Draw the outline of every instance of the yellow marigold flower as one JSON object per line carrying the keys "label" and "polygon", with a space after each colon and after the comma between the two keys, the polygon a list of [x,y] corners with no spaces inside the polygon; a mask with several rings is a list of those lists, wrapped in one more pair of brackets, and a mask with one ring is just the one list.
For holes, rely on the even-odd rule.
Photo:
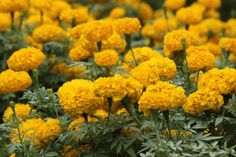
{"label": "yellow marigold flower", "polygon": [[140,21],[136,18],[131,18],[125,17],[127,18],[121,18],[114,21],[114,27],[117,33],[118,32],[120,34],[125,34],[130,35],[135,33],[138,32],[141,27]]}
{"label": "yellow marigold flower", "polygon": [[184,6],[186,2],[186,0],[165,0],[164,4],[168,9],[172,10],[176,10]]}
{"label": "yellow marigold flower", "polygon": [[95,63],[99,66],[103,66],[106,67],[111,66],[117,64],[119,60],[119,56],[117,52],[113,50],[105,50],[101,52],[99,52],[94,54],[94,59]]}
{"label": "yellow marigold flower", "polygon": [[52,5],[54,0],[42,0],[44,1],[40,0],[30,0],[30,5],[35,8],[41,10],[41,11],[48,10],[50,9]]}
{"label": "yellow marigold flower", "polygon": [[225,50],[230,52],[236,55],[236,38],[229,38],[223,37],[225,38],[221,38],[219,42],[219,46],[222,48],[226,49]]}
{"label": "yellow marigold flower", "polygon": [[224,28],[224,26],[223,22],[218,19],[210,18],[203,20],[201,24],[207,28],[208,30],[207,34],[210,30],[213,34],[217,34],[216,35],[221,33],[223,28]]}
{"label": "yellow marigold flower", "polygon": [[167,82],[165,82],[159,81],[157,84],[149,86],[145,92],[144,92],[139,101],[139,110],[140,112],[144,112],[145,115],[149,115],[151,110],[159,110],[163,111],[171,109],[176,109],[181,108],[184,103],[186,98],[184,89],[181,87],[177,87],[174,85]]}
{"label": "yellow marigold flower", "polygon": [[15,71],[28,71],[30,70],[37,69],[39,66],[45,59],[46,58],[45,54],[38,49],[31,47],[27,48],[23,48],[19,50],[14,52],[9,58],[7,61],[7,64],[9,68]]}
{"label": "yellow marigold flower", "polygon": [[10,157],[16,157],[16,153],[14,153],[9,156]]}
{"label": "yellow marigold flower", "polygon": [[193,32],[185,30],[176,30],[171,32],[166,35],[165,34],[164,41],[164,52],[166,56],[171,56],[171,53],[178,51],[181,51],[183,49],[182,44],[182,39],[185,39],[186,43],[186,45],[187,49],[190,46],[194,46],[198,44],[199,37]]}
{"label": "yellow marigold flower", "polygon": [[73,61],[80,61],[84,59],[86,59],[91,56],[90,52],[80,46],[77,46],[73,48],[71,50],[70,48],[69,55],[70,59]]}
{"label": "yellow marigold flower", "polygon": [[109,15],[110,18],[115,19],[121,18],[125,16],[126,12],[124,8],[118,7],[113,9],[112,9]]}
{"label": "yellow marigold flower", "polygon": [[40,26],[42,24],[55,24],[55,21],[54,21],[46,15],[42,15],[44,16],[42,18],[40,14],[37,15],[34,15],[30,16],[26,19],[23,21],[23,25],[24,27],[28,25],[31,26],[29,25]]}
{"label": "yellow marigold flower", "polygon": [[99,108],[101,108],[101,106],[104,102],[103,98],[100,98],[96,96],[94,92],[95,86],[92,82],[88,80],[76,79],[65,83],[60,87],[58,91],[59,101],[61,105],[65,112],[69,114],[73,117],[77,117],[81,114],[85,113],[92,114]]}
{"label": "yellow marigold flower", "polygon": [[75,23],[78,24],[84,23],[88,21],[90,16],[88,10],[88,8],[84,7],[80,7],[76,9],[71,9],[63,10],[60,15],[60,20],[64,22],[64,23],[71,24],[72,24],[72,21],[75,20]]}
{"label": "yellow marigold flower", "polygon": [[[14,108],[17,118],[21,121],[23,119],[28,117],[32,111],[34,111],[36,110],[32,110],[32,109],[29,104],[22,104],[19,103],[15,104]],[[5,122],[9,121],[12,115],[13,115],[13,111],[11,107],[7,107],[7,108],[4,112],[3,117],[3,121]]]}
{"label": "yellow marigold flower", "polygon": [[212,90],[214,91],[207,89],[209,88],[202,88],[193,93],[189,95],[186,102],[183,107],[184,111],[193,115],[196,115],[204,111],[208,110],[219,111],[222,106],[224,103],[223,96],[218,93],[219,92]]}
{"label": "yellow marigold flower", "polygon": [[204,14],[206,18],[212,18],[219,19],[220,17],[220,13],[214,9],[211,9],[207,11],[206,10],[205,14]]}
{"label": "yellow marigold flower", "polygon": [[196,9],[193,7],[185,7],[187,8],[182,8],[177,11],[176,16],[179,21],[185,24],[191,25],[189,24],[195,24],[201,22],[203,18],[203,13],[201,11],[197,10],[197,7]]}
{"label": "yellow marigold flower", "polygon": [[82,35],[82,33],[83,35],[86,29],[86,26],[89,25],[87,24],[92,22],[88,22],[86,23],[80,24],[74,27],[69,30],[69,36],[73,39],[79,39]]}
{"label": "yellow marigold flower", "polygon": [[91,23],[87,23],[87,24],[85,32],[85,36],[87,40],[94,42],[98,42],[103,40],[107,40],[113,33],[113,29],[111,23],[108,21],[103,21],[99,20],[101,21],[92,21]]}
{"label": "yellow marigold flower", "polygon": [[205,6],[210,9],[218,9],[221,5],[221,0],[198,0],[199,3]]}
{"label": "yellow marigold flower", "polygon": [[43,24],[45,25],[42,25],[37,28],[33,31],[33,37],[36,41],[44,43],[44,42],[53,41],[59,41],[61,37],[65,35],[65,31],[61,28],[59,26],[47,24]]}
{"label": "yellow marigold flower", "polygon": [[11,24],[11,17],[9,13],[0,13],[0,20],[1,18],[0,25],[0,31],[2,31],[2,30],[10,28]]}
{"label": "yellow marigold flower", "polygon": [[236,24],[236,19],[232,19],[234,18],[230,19],[225,23],[225,32],[226,36],[232,37],[236,37],[236,26],[235,28]]}
{"label": "yellow marigold flower", "polygon": [[195,32],[195,33],[199,35],[199,37],[207,37],[208,32],[208,28],[206,27],[201,23],[200,24],[190,25],[189,27],[189,31]]}
{"label": "yellow marigold flower", "polygon": [[[61,132],[61,128],[59,120],[50,118],[45,121],[40,118],[36,119],[36,118],[32,119],[29,119],[21,123],[20,122],[19,130],[21,135],[25,135],[23,137],[23,141],[29,141],[39,146],[43,146],[51,141],[55,140],[55,139]],[[17,129],[12,129],[10,136],[10,140],[13,142],[20,142],[20,141]]]}
{"label": "yellow marigold flower", "polygon": [[207,46],[212,54],[215,56],[220,56],[221,54],[221,50],[220,46],[212,42],[209,42],[204,45]]}
{"label": "yellow marigold flower", "polygon": [[221,70],[219,69],[213,68],[207,72],[199,75],[198,87],[199,89],[206,88],[206,87],[212,90],[216,91],[221,94],[229,94],[233,92],[234,92],[236,85],[236,70],[234,69],[226,68]]}
{"label": "yellow marigold flower", "polygon": [[27,88],[31,86],[32,82],[32,81],[28,73],[24,71],[20,72],[15,72],[9,69],[0,73],[0,93],[12,93],[21,91],[25,91]]}
{"label": "yellow marigold flower", "polygon": [[146,20],[151,19],[153,18],[154,14],[152,7],[148,4],[144,2],[143,2],[141,3],[140,3],[138,8],[139,12],[139,16],[142,20]]}
{"label": "yellow marigold flower", "polygon": [[96,95],[107,98],[112,97],[114,102],[118,102],[122,100],[128,93],[126,85],[127,85],[126,80],[126,79],[119,75],[115,75],[114,77],[106,77],[108,78],[101,77],[96,80],[95,79],[94,86],[94,90],[96,94]]}
{"label": "yellow marigold flower", "polygon": [[165,80],[171,80],[176,74],[176,66],[174,62],[174,61],[171,60],[163,57],[164,58],[153,58],[147,61],[142,63],[138,66],[130,71],[131,75],[142,84],[147,87],[148,86],[151,84],[153,84],[157,83],[160,79]]}
{"label": "yellow marigold flower", "polygon": [[151,59],[152,58],[161,58],[163,57],[160,52],[157,51],[152,49],[149,47],[136,47],[138,48],[133,48],[133,49],[128,51],[125,56],[124,61],[130,64],[134,64],[135,62],[135,60],[138,64]]}
{"label": "yellow marigold flower", "polygon": [[36,42],[34,38],[30,35],[26,35],[28,36],[25,36],[25,39],[28,45],[32,47],[34,47],[41,50],[43,46],[42,43],[40,43]]}
{"label": "yellow marigold flower", "polygon": [[150,24],[147,24],[142,27],[141,32],[142,36],[144,36],[146,38],[154,39],[156,34],[156,31],[154,25]]}
{"label": "yellow marigold flower", "polygon": [[153,25],[154,25],[155,32],[155,36],[159,37],[157,38],[161,40],[162,40],[165,34],[170,31],[176,29],[178,25],[177,20],[174,18],[167,19],[163,18],[158,18],[158,19],[154,21]]}
{"label": "yellow marigold flower", "polygon": [[109,49],[115,50],[115,51],[120,53],[124,51],[126,47],[126,41],[124,40],[122,36],[117,33],[113,33],[107,40],[103,40],[102,43],[102,50],[106,50]]}
{"label": "yellow marigold flower", "polygon": [[9,12],[22,11],[27,9],[28,7],[28,2],[25,0],[1,0],[0,3],[0,12]]}
{"label": "yellow marigold flower", "polygon": [[212,54],[207,46],[190,46],[186,51],[186,56],[187,62],[189,67],[192,72],[204,69],[205,68],[207,68],[208,69],[213,67],[214,65],[215,58],[213,54]]}
{"label": "yellow marigold flower", "polygon": [[131,77],[127,77],[129,78],[126,78],[126,82],[127,82],[126,86],[128,93],[127,95],[130,99],[131,103],[134,103],[138,101],[142,94],[143,88],[142,84],[138,81]]}
{"label": "yellow marigold flower", "polygon": [[51,18],[55,19],[59,17],[62,11],[69,9],[71,9],[71,8],[70,4],[62,0],[55,0],[52,2],[52,6],[47,12],[47,13]]}

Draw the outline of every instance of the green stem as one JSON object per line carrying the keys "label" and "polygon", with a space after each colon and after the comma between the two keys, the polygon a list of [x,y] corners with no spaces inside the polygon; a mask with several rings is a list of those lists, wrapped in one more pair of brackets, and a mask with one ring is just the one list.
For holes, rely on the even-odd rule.
{"label": "green stem", "polygon": [[169,110],[165,110],[167,111],[163,111],[163,115],[166,123],[166,125],[168,129],[168,133],[170,140],[171,138],[171,132],[170,125],[169,114]]}
{"label": "green stem", "polygon": [[184,69],[186,75],[185,76],[186,81],[187,85],[187,89],[189,89],[187,91],[191,90],[190,89],[190,71],[188,65],[186,51],[186,39],[183,38],[181,41],[182,45],[183,56],[182,59],[182,65]]}
{"label": "green stem", "polygon": [[160,141],[160,139],[159,128],[157,124],[158,124],[158,114],[159,116],[158,110],[151,110],[150,112],[152,117],[155,128],[156,133],[156,137],[158,141],[159,143]]}
{"label": "green stem", "polygon": [[33,71],[33,77],[34,83],[33,81],[35,88],[36,92],[39,98],[40,105],[43,105],[43,98],[40,92],[40,88],[38,76],[39,74],[38,75],[38,71],[39,70],[35,69]]}
{"label": "green stem", "polygon": [[44,21],[43,20],[43,11],[41,9],[40,14],[40,21],[41,25],[42,25]]}
{"label": "green stem", "polygon": [[112,97],[108,97],[110,98],[107,98],[108,106],[108,116],[106,125],[110,124],[109,123],[110,118],[112,110],[111,111],[112,107],[112,103],[113,101]]}
{"label": "green stem", "polygon": [[229,66],[229,59],[228,61],[229,57],[229,53],[223,48],[220,50],[222,51],[223,63],[222,68]]}
{"label": "green stem", "polygon": [[48,90],[49,94],[49,100],[53,106],[53,108],[56,114],[57,118],[59,118],[59,115],[57,109],[55,105],[57,103],[54,102],[54,98],[53,91],[50,89]]}
{"label": "green stem", "polygon": [[126,97],[122,99],[121,103],[125,108],[128,112],[129,113],[131,113],[129,114],[133,116],[133,117],[139,125],[139,126],[143,126],[142,125],[136,114],[135,110],[133,106],[133,105],[130,104],[129,98]]}

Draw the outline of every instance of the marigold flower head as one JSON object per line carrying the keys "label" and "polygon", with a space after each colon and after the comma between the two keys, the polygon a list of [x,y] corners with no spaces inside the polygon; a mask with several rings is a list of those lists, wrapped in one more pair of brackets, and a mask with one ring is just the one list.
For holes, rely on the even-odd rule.
{"label": "marigold flower head", "polygon": [[205,68],[207,68],[208,69],[213,67],[214,65],[215,58],[213,54],[212,54],[207,46],[190,46],[186,51],[186,56],[187,62],[189,67],[192,72],[204,69]]}
{"label": "marigold flower head", "polygon": [[44,1],[40,0],[30,0],[30,5],[33,7],[42,11],[49,10],[50,9],[52,5],[54,0],[42,0]]}
{"label": "marigold flower head", "polygon": [[[30,115],[31,111],[33,111],[29,104],[24,104],[18,103],[16,104],[15,104],[14,108],[16,115],[19,121],[20,119],[20,121],[23,120],[25,118],[26,118]],[[5,122],[9,121],[12,115],[14,114],[12,109],[11,107],[7,107],[7,108],[4,112],[3,117],[3,121]]]}
{"label": "marigold flower head", "polygon": [[53,41],[59,41],[61,37],[65,35],[65,31],[61,28],[59,26],[47,24],[43,24],[45,25],[42,25],[37,28],[33,31],[33,37],[36,41],[44,43],[44,42]]}
{"label": "marigold flower head", "polygon": [[225,50],[230,52],[236,55],[236,38],[229,38],[223,37],[225,38],[221,38],[219,42],[219,46],[222,48],[226,49]]}
{"label": "marigold flower head", "polygon": [[27,88],[31,86],[32,82],[32,81],[28,73],[24,71],[16,72],[13,71],[9,69],[8,70],[2,71],[0,74],[0,93],[12,93],[21,91],[25,91]]}
{"label": "marigold flower head", "polygon": [[185,39],[186,43],[186,47],[193,46],[197,45],[198,43],[199,38],[197,34],[193,32],[185,30],[176,30],[171,32],[166,35],[165,34],[164,41],[164,52],[166,56],[170,56],[172,52],[181,51],[183,49],[182,44],[182,40]]}
{"label": "marigold flower head", "polygon": [[3,0],[1,1],[0,2],[0,12],[9,12],[22,11],[27,9],[28,8],[28,4],[27,0]]}
{"label": "marigold flower head", "polygon": [[91,56],[90,52],[80,46],[77,46],[73,48],[71,50],[70,48],[69,55],[70,59],[73,61],[80,61],[84,59],[86,59]]}
{"label": "marigold flower head", "polygon": [[[80,128],[84,125],[86,125],[86,122],[84,117],[82,116],[77,117],[74,121],[73,119],[72,123],[71,121],[68,127],[69,131],[74,131],[79,132]],[[96,122],[97,120],[97,119],[90,116],[86,117],[88,118],[88,122]]]}
{"label": "marigold flower head", "polygon": [[229,94],[233,92],[236,88],[236,70],[234,69],[229,68],[225,68],[221,70],[219,69],[213,68],[207,72],[199,75],[198,83],[198,87],[199,89],[203,88],[208,88],[212,90],[216,91],[220,94]]}
{"label": "marigold flower head", "polygon": [[10,28],[11,24],[11,17],[9,13],[0,13],[0,17],[1,21],[0,22],[0,31],[6,29]]}
{"label": "marigold flower head", "polygon": [[172,10],[176,10],[184,6],[186,2],[186,0],[165,0],[164,4],[168,9]]}
{"label": "marigold flower head", "polygon": [[148,4],[144,2],[141,2],[138,7],[139,12],[139,16],[142,20],[146,20],[151,19],[154,17],[154,13],[152,7]]}
{"label": "marigold flower head", "polygon": [[210,30],[214,35],[217,35],[221,33],[223,28],[224,28],[224,26],[223,22],[218,19],[210,18],[203,20],[201,24],[208,29],[208,30],[207,34]]}
{"label": "marigold flower head", "polygon": [[221,49],[219,45],[212,42],[209,42],[204,45],[207,46],[212,54],[215,56],[220,56],[221,54]]}
{"label": "marigold flower head", "polygon": [[94,92],[95,85],[90,81],[88,80],[76,79],[65,83],[60,87],[58,91],[59,101],[61,105],[65,112],[69,114],[73,117],[77,117],[82,114],[84,113],[93,114],[99,107],[100,109],[102,104],[103,106],[104,100],[105,99],[96,96]]}
{"label": "marigold flower head", "polygon": [[154,39],[156,35],[156,33],[155,28],[153,24],[146,24],[142,27],[141,32],[142,36],[144,36],[146,38]]}
{"label": "marigold flower head", "polygon": [[236,26],[235,28],[236,23],[236,19],[232,18],[228,20],[225,24],[225,35],[229,37],[236,37]]}
{"label": "marigold flower head", "polygon": [[125,16],[126,12],[124,8],[118,7],[113,9],[112,9],[109,15],[110,18],[115,19],[121,18]]}
{"label": "marigold flower head", "polygon": [[60,20],[64,22],[64,23],[71,24],[72,24],[73,20],[75,20],[75,23],[78,24],[84,23],[88,21],[90,16],[88,10],[88,8],[84,7],[80,7],[76,9],[67,9],[62,11],[60,15]]}
{"label": "marigold flower head", "polygon": [[105,111],[101,109],[97,110],[94,114],[94,116],[95,116],[99,118],[107,118],[108,116],[108,112]]}
{"label": "marigold flower head", "polygon": [[99,66],[103,66],[106,67],[111,66],[117,64],[119,60],[119,56],[117,52],[113,50],[105,50],[94,54],[94,59],[95,63]]}
{"label": "marigold flower head", "polygon": [[206,11],[204,15],[206,18],[211,18],[220,19],[220,13],[214,9],[210,9]]}
{"label": "marigold flower head", "polygon": [[106,50],[108,49],[115,50],[115,51],[120,53],[124,51],[126,47],[126,42],[123,38],[122,36],[117,33],[113,33],[107,40],[103,40],[102,43],[102,50]]}
{"label": "marigold flower head", "polygon": [[128,77],[127,79],[126,77],[126,84],[127,82],[126,87],[128,92],[127,97],[130,99],[131,103],[134,103],[138,101],[142,94],[143,88],[142,84],[138,81],[136,80],[132,77]]}
{"label": "marigold flower head", "polygon": [[122,100],[128,93],[126,86],[126,79],[119,75],[115,75],[114,77],[106,77],[108,78],[101,77],[96,80],[95,79],[94,86],[94,90],[96,94],[97,95],[101,97],[110,98],[110,97],[112,98],[114,102],[118,102]]}
{"label": "marigold flower head", "polygon": [[47,17],[49,16],[44,14],[41,18],[41,15],[39,14],[36,15],[32,15],[28,17],[28,18],[23,21],[23,25],[24,27],[28,25],[29,26],[33,26],[31,25],[36,26],[40,26],[42,24],[55,24],[55,20],[54,22],[50,17]]}
{"label": "marigold flower head", "polygon": [[[20,123],[19,128],[20,134],[23,135],[23,141],[29,141],[39,146],[43,146],[48,143],[54,140],[61,132],[61,128],[59,120],[50,118],[45,121],[40,118],[35,118],[33,119],[29,119],[25,121]],[[10,136],[10,140],[13,142],[20,142],[20,141],[17,129],[12,129]]]}
{"label": "marigold flower head", "polygon": [[176,66],[174,62],[174,61],[171,60],[163,57],[164,58],[153,58],[147,61],[140,64],[135,68],[130,71],[131,75],[142,84],[147,87],[149,85],[157,83],[160,79],[164,80],[168,80],[173,79],[173,78],[176,74]]}
{"label": "marigold flower head", "polygon": [[132,18],[124,17],[126,18],[121,18],[114,21],[114,27],[117,33],[118,32],[120,34],[125,34],[130,35],[135,33],[139,31],[141,27],[140,21],[136,18]]}
{"label": "marigold flower head", "polygon": [[14,52],[9,58],[7,61],[7,64],[9,68],[15,71],[28,71],[30,70],[37,69],[39,66],[45,59],[46,58],[45,54],[38,49],[31,47],[27,48],[23,48],[19,50]]}
{"label": "marigold flower head", "polygon": [[167,19],[163,18],[158,18],[158,19],[154,21],[153,26],[154,24],[155,35],[158,39],[162,40],[165,34],[169,31],[176,29],[178,25],[177,20],[174,18]]}
{"label": "marigold flower head", "polygon": [[144,92],[139,101],[139,110],[140,112],[144,112],[145,115],[149,115],[151,110],[158,110],[165,111],[165,110],[181,108],[184,103],[186,98],[184,89],[181,87],[177,87],[174,85],[167,82],[165,82],[159,81],[157,84],[149,86],[145,92]]}
{"label": "marigold flower head", "polygon": [[221,0],[198,0],[199,3],[205,6],[210,9],[218,9],[221,5]]}
{"label": "marigold flower head", "polygon": [[47,12],[47,13],[51,18],[55,19],[59,17],[62,11],[69,9],[71,9],[71,8],[70,4],[62,0],[55,0],[52,2],[52,6]]}
{"label": "marigold flower head", "polygon": [[152,49],[149,47],[136,47],[138,48],[133,48],[133,49],[128,51],[125,56],[124,61],[125,59],[125,62],[133,64],[135,62],[139,63],[138,64],[151,59],[152,58],[161,58],[163,57],[160,52],[157,51]]}
{"label": "marigold flower head", "polygon": [[189,95],[186,102],[183,106],[184,111],[193,115],[196,115],[204,111],[208,110],[219,111],[220,109],[224,103],[223,96],[218,93],[217,91],[211,90],[207,88],[202,88],[193,93]]}
{"label": "marigold flower head", "polygon": [[195,24],[201,22],[203,18],[203,13],[199,10],[197,8],[191,7],[185,7],[187,8],[182,8],[178,10],[176,16],[179,21],[185,24]]}

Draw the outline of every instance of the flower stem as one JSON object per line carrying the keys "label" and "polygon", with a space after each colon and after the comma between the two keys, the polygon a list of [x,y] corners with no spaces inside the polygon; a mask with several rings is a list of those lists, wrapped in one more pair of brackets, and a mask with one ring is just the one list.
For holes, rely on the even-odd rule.
{"label": "flower stem", "polygon": [[108,104],[108,116],[106,125],[110,124],[109,123],[110,117],[111,115],[112,103],[113,102],[112,97],[108,97],[110,98],[107,98]]}

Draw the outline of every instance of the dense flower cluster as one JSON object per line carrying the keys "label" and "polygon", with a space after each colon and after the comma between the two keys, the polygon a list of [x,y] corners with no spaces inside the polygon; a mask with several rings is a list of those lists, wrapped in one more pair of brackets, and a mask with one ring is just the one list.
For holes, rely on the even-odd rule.
{"label": "dense flower cluster", "polygon": [[17,72],[11,71],[13,70],[8,69],[0,73],[0,93],[12,93],[26,90],[27,88],[31,86],[32,82],[32,81],[28,73],[23,71]]}
{"label": "dense flower cluster", "polygon": [[236,55],[236,38],[221,38],[219,42],[219,46],[222,48],[223,48],[227,51],[231,52]]}
{"label": "dense flower cluster", "polygon": [[[21,123],[20,122],[19,131],[21,132],[17,132],[17,129],[13,129],[11,132],[10,136],[10,140],[14,142],[20,142],[20,141],[19,137],[22,136],[21,138],[23,138],[23,141],[29,141],[37,145],[42,146],[50,142],[51,141],[55,140],[55,139],[61,132],[61,128],[59,120],[50,118],[45,121],[43,119],[39,118],[35,119],[29,119]],[[20,135],[20,136],[18,135],[19,133]]]}
{"label": "dense flower cluster", "polygon": [[22,11],[27,9],[28,7],[28,5],[27,0],[3,0],[5,1],[0,1],[0,12],[9,12]]}
{"label": "dense flower cluster", "polygon": [[167,82],[162,82],[160,81],[154,85],[149,86],[145,92],[144,92],[139,101],[139,111],[144,112],[144,114],[149,115],[151,110],[158,110],[165,111],[165,110],[181,108],[184,103],[186,98],[184,89],[181,87],[176,87],[173,85]]}
{"label": "dense flower cluster", "polygon": [[29,104],[23,104],[17,103],[16,105],[15,103],[14,109],[15,111],[13,112],[12,108],[10,107],[7,108],[4,112],[3,119],[5,122],[11,120],[12,115],[13,117],[14,112],[15,112],[16,115],[18,119],[18,120],[22,121],[21,120],[28,117],[32,111],[34,111],[30,106]]}
{"label": "dense flower cluster", "polygon": [[45,54],[38,49],[31,47],[29,48],[24,48],[14,52],[7,61],[8,67],[13,70],[18,71],[27,71],[35,69],[37,69],[41,63],[45,60],[46,57]]}

